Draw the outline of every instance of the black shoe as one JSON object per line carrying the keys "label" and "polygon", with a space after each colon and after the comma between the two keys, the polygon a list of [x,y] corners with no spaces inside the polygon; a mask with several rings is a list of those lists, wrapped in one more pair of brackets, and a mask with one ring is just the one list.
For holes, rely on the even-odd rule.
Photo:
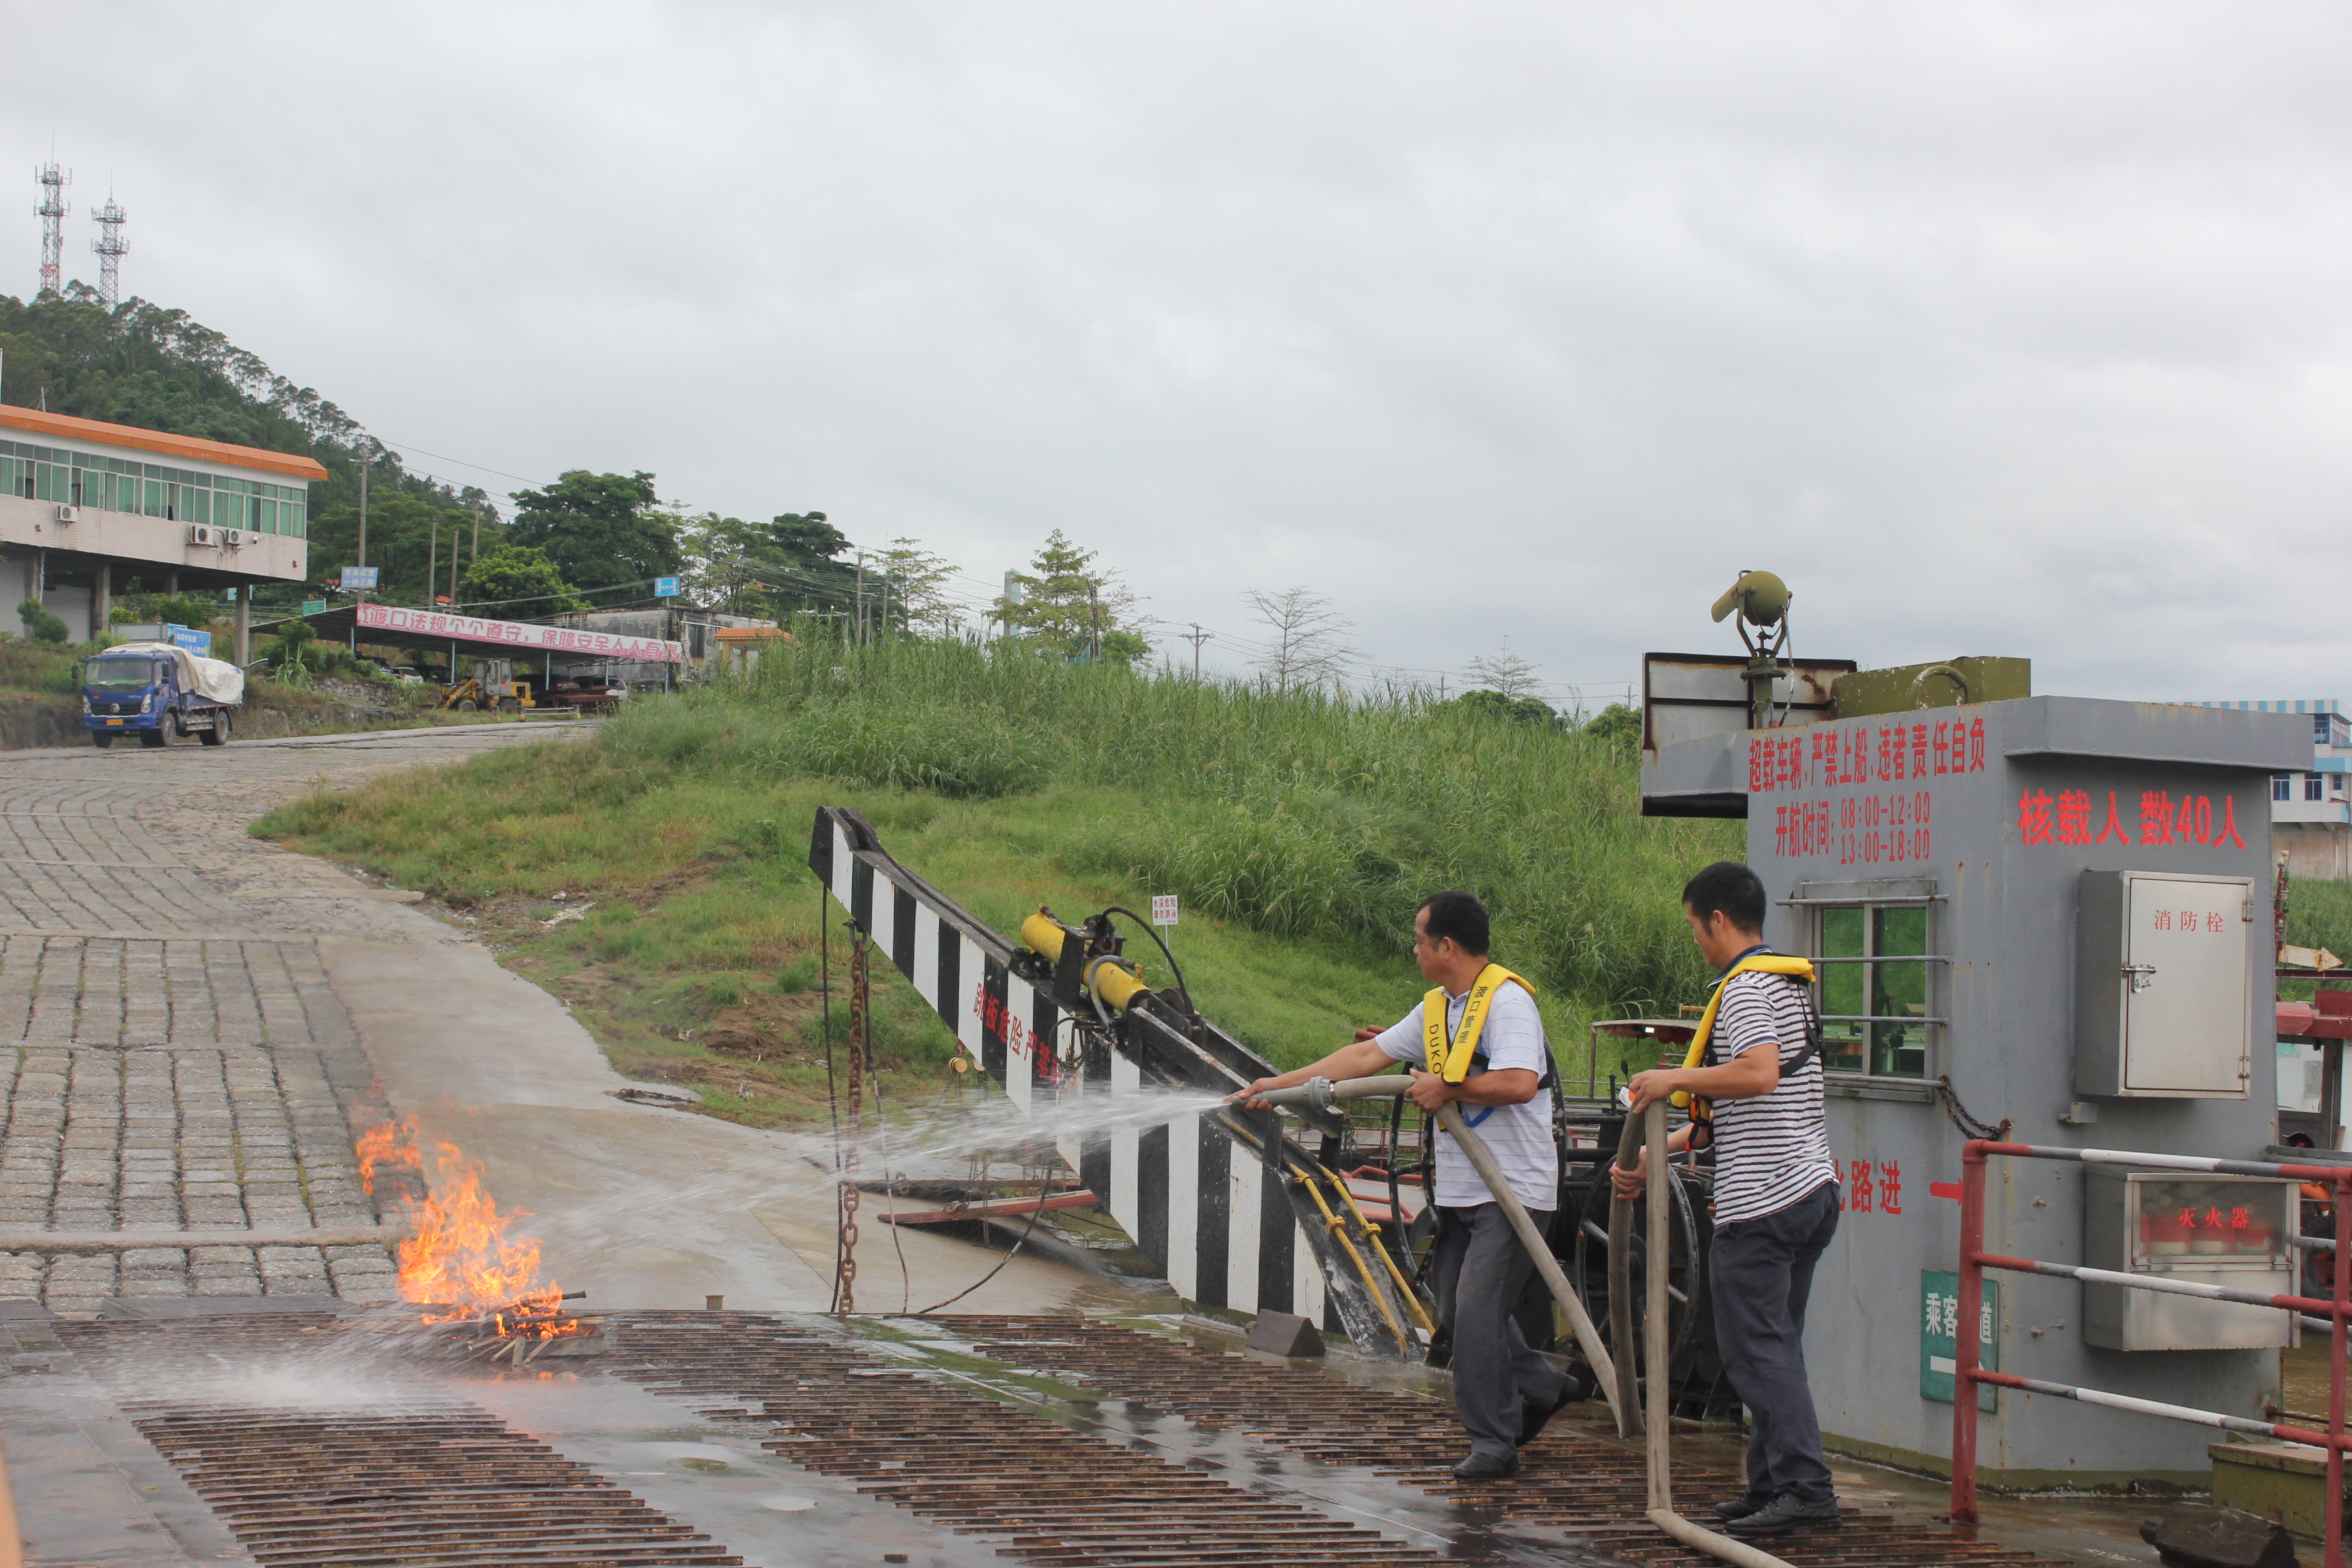
{"label": "black shoe", "polygon": [[1738,1498],[1712,1505],[1711,1510],[1718,1520],[1729,1521],[1746,1518],[1762,1510],[1772,1500],[1769,1497],[1759,1497],[1753,1494],[1744,1494]]}
{"label": "black shoe", "polygon": [[1835,1497],[1809,1503],[1792,1492],[1782,1492],[1758,1510],[1727,1521],[1727,1532],[1738,1537],[1779,1534],[1805,1531],[1839,1528],[1843,1521]]}
{"label": "black shoe", "polygon": [[1557,1399],[1548,1404],[1528,1401],[1523,1402],[1523,1418],[1517,1442],[1522,1450],[1535,1441],[1550,1420],[1569,1405],[1591,1398],[1598,1387],[1589,1374],[1580,1374],[1579,1370],[1570,1370],[1565,1376],[1563,1390]]}
{"label": "black shoe", "polygon": [[1496,1456],[1474,1452],[1452,1468],[1455,1479],[1465,1480],[1495,1480],[1515,1477],[1520,1468],[1517,1456]]}

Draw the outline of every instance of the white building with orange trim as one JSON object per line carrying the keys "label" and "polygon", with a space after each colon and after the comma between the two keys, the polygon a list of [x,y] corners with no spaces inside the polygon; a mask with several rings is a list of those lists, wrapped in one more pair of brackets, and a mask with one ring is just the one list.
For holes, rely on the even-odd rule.
{"label": "white building with orange trim", "polygon": [[33,598],[64,621],[73,640],[86,640],[107,624],[112,594],[130,578],[152,592],[235,591],[238,663],[249,662],[250,594],[255,583],[302,581],[309,560],[310,486],[328,479],[327,469],[309,458],[0,405],[0,629],[24,632],[16,606]]}

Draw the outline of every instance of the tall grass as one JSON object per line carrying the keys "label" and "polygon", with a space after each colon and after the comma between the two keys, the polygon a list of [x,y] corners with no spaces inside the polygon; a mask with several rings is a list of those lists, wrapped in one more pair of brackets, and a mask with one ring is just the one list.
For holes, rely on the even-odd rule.
{"label": "tall grass", "polygon": [[1702,994],[1708,976],[1688,942],[1675,893],[1699,864],[1740,853],[1738,831],[1726,824],[1640,817],[1636,759],[1630,745],[1434,706],[1412,691],[1340,697],[1069,666],[1020,647],[893,639],[859,648],[814,633],[802,647],[769,652],[753,676],[633,705],[606,726],[600,742],[615,763],[655,771],[681,765],[771,778],[782,773],[978,798],[1028,791],[1057,780],[1120,785],[1143,803],[1135,812],[1074,818],[1038,848],[1067,863],[1181,893],[1190,903],[1278,936],[1315,931],[1359,932],[1402,952],[1420,898],[1444,886],[1475,890],[1496,913],[1497,957],[1595,1011],[1659,1007]]}

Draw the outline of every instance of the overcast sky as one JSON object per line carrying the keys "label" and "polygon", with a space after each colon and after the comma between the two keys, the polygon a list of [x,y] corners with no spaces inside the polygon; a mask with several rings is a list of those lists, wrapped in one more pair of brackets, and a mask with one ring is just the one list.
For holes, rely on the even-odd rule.
{"label": "overcast sky", "polygon": [[1795,651],[1891,665],[1978,652],[2031,656],[2038,689],[2111,697],[2352,697],[2344,665],[2352,292],[2352,12],[2322,5],[41,5],[11,3],[0,127],[22,175],[0,218],[0,292],[30,294],[39,258],[32,167],[50,151],[74,170],[71,269],[94,279],[87,212],[112,188],[131,215],[123,289],[185,310],[339,404],[425,470],[503,491],[570,468],[654,471],[665,498],[746,518],[818,508],[863,545],[910,534],[957,562],[976,601],[1056,526],[1124,571],[1156,617],[1217,629],[1207,660],[1234,668],[1252,627],[1237,593],[1304,584],[1333,600],[1370,662],[1453,671],[1506,638],[1555,681],[1622,691],[1646,649],[1734,651],[1705,610],[1741,567],[1773,567],[1795,587]]}

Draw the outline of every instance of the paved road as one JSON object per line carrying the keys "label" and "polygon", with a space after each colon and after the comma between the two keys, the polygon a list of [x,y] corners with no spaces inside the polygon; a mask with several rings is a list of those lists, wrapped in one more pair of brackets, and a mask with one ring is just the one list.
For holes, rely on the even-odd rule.
{"label": "paved road", "polygon": [[[247,837],[249,821],[285,797],[584,728],[537,722],[346,737],[235,742],[229,746],[0,752],[0,1298],[39,1297],[56,1312],[96,1313],[110,1298],[334,1294],[368,1300],[397,1294],[375,1210],[357,1182],[353,1134],[393,1115],[407,1115],[486,1167],[490,1192],[546,1244],[545,1273],[609,1306],[699,1307],[713,1293],[740,1307],[822,1310],[829,1301],[835,1241],[831,1177],[792,1142],[689,1112],[625,1103],[613,1096],[629,1087],[559,1000],[499,966],[485,947],[392,890]],[[869,1225],[859,1257],[858,1303],[868,1311],[929,1304],[969,1286],[998,1259],[955,1239]],[[1008,1311],[1072,1304],[1132,1305],[1132,1291],[1025,1255],[963,1301],[964,1310]],[[134,1247],[124,1232],[167,1232]]]}
{"label": "paved road", "polygon": [[383,1245],[125,1247],[121,1231],[266,1232],[289,1238],[373,1228],[376,1219],[356,1176],[352,1130],[383,1119],[386,1108],[351,1014],[330,983],[320,938],[443,942],[452,933],[332,867],[246,837],[247,824],[287,795],[547,736],[544,726],[499,725],[343,737],[238,742],[226,748],[38,750],[0,754],[0,1297],[37,1297],[59,1312],[94,1312],[107,1297],[336,1293],[361,1300],[392,1295],[392,1264]]}

